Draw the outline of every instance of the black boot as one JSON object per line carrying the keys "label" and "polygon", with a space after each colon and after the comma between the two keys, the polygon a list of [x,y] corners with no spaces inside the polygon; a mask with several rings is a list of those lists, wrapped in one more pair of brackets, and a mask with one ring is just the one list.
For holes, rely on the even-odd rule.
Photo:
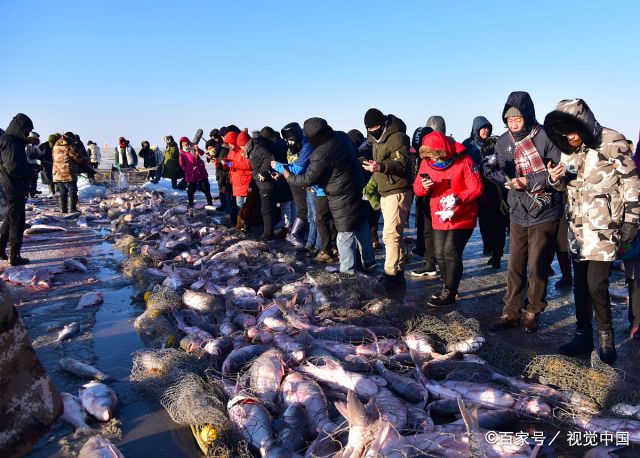
{"label": "black boot", "polygon": [[562,275],[561,279],[555,284],[555,288],[568,288],[572,286],[572,277],[571,262],[569,258],[568,253],[564,252],[558,252],[557,255],[558,261]]}
{"label": "black boot", "polygon": [[427,302],[430,307],[443,307],[455,305],[456,301],[456,292],[452,291],[445,287],[444,287],[441,293],[437,296],[433,297]]}
{"label": "black boot", "polygon": [[69,204],[69,209],[70,213],[76,213],[77,211],[77,207],[78,197],[76,194],[72,194],[68,196]]}
{"label": "black boot", "polygon": [[577,329],[573,338],[572,341],[564,345],[559,348],[559,353],[568,356],[575,356],[589,354],[593,351],[594,347],[593,337],[593,333],[591,328],[587,329]]}
{"label": "black boot", "polygon": [[58,193],[58,196],[59,204],[61,212],[65,214],[68,213],[68,201],[66,197],[61,194],[63,193]]}
{"label": "black boot", "polygon": [[304,243],[300,240],[301,236],[304,231],[306,224],[304,221],[299,218],[296,218],[293,224],[291,229],[286,237],[286,241],[290,243],[295,247],[300,249],[304,248]]}
{"label": "black boot", "polygon": [[17,266],[29,264],[31,262],[27,259],[22,257],[21,258],[19,250],[12,248],[10,248],[10,254],[9,259],[11,267],[12,266]]}
{"label": "black boot", "polygon": [[613,331],[598,331],[598,336],[599,344],[598,353],[601,360],[603,362],[610,365],[614,363],[617,359],[617,355],[614,342]]}
{"label": "black boot", "polygon": [[6,251],[8,240],[8,235],[0,235],[0,260],[8,260],[8,256]]}

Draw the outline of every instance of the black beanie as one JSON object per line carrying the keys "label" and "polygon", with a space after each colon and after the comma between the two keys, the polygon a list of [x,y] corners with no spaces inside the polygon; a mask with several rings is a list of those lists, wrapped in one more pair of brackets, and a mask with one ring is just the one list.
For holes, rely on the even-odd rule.
{"label": "black beanie", "polygon": [[211,136],[209,137],[214,137],[219,135],[219,129],[215,128],[211,130],[209,135]]}
{"label": "black beanie", "polygon": [[379,110],[375,108],[370,108],[366,113],[364,119],[364,123],[366,128],[368,128],[379,125],[384,126],[386,119],[385,115]]}
{"label": "black beanie", "polygon": [[275,130],[272,127],[268,126],[264,126],[260,131],[260,136],[265,138],[268,139],[273,142],[278,140]]}
{"label": "black beanie", "polygon": [[217,145],[217,143],[215,140],[211,139],[210,139],[206,141],[205,146],[205,150],[206,150],[210,147],[214,147],[214,149]]}

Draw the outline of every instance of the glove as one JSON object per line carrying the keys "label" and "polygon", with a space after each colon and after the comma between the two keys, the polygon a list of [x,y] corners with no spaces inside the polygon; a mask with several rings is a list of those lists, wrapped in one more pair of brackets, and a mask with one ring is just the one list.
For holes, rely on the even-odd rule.
{"label": "glove", "polygon": [[638,232],[638,225],[635,223],[624,222],[621,227],[620,232],[620,239],[622,243],[631,243],[635,239]]}

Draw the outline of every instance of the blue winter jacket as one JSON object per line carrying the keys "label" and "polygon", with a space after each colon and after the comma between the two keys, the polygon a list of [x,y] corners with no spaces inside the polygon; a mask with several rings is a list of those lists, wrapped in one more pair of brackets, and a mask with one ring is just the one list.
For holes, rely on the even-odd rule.
{"label": "blue winter jacket", "polygon": [[[296,175],[300,175],[304,174],[310,162],[311,156],[313,152],[313,147],[307,138],[303,138],[303,143],[297,160],[291,164],[287,164],[277,163],[273,170],[283,175],[285,168],[292,174]],[[311,186],[316,195],[322,197],[326,195],[323,189],[318,186]]]}

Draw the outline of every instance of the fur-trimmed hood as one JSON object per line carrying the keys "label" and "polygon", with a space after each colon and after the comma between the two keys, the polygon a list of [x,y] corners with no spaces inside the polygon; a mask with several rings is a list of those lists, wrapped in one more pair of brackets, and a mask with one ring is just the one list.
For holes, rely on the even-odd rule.
{"label": "fur-trimmed hood", "polygon": [[545,131],[550,139],[559,149],[565,153],[571,153],[575,149],[569,145],[565,135],[574,132],[578,133],[583,142],[587,147],[595,149],[602,143],[602,135],[603,129],[596,119],[593,113],[584,100],[578,98],[562,100],[558,103],[555,110],[547,115],[544,122]]}

